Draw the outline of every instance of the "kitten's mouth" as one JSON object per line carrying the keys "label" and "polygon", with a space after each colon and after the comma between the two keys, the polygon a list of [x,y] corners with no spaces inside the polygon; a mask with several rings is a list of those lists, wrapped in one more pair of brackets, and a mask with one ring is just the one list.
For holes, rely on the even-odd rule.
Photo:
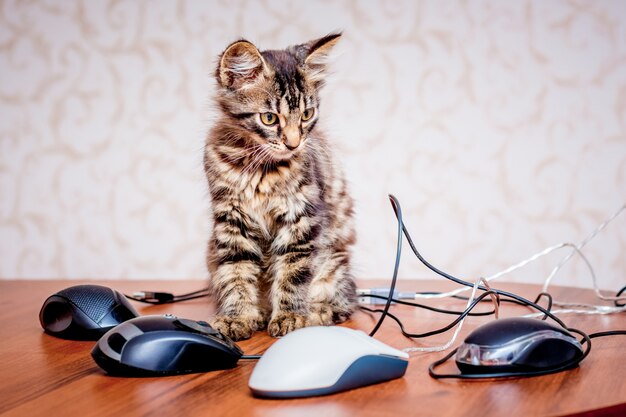
{"label": "kitten's mouth", "polygon": [[278,148],[270,147],[270,152],[269,154],[272,159],[277,160],[284,160],[291,159],[299,148],[299,147],[292,150],[291,150],[287,148]]}
{"label": "kitten's mouth", "polygon": [[284,150],[280,150],[274,151],[272,152],[272,156],[276,159],[282,160],[289,159],[293,156],[294,152],[290,150],[286,149]]}

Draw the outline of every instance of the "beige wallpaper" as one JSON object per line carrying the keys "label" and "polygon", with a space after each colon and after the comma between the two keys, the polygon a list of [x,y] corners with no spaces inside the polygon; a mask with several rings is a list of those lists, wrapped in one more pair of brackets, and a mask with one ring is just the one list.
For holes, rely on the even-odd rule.
{"label": "beige wallpaper", "polygon": [[[493,273],[554,243],[582,240],[596,225],[626,202],[626,8],[622,1],[324,1],[0,1],[0,278],[205,278],[204,254],[209,228],[209,201],[202,171],[202,145],[213,116],[211,104],[215,58],[228,43],[243,36],[263,48],[279,48],[341,29],[345,35],[333,62],[333,77],[324,95],[322,117],[350,180],[357,203],[359,236],[354,258],[358,277],[390,277],[394,253],[394,218],[386,196],[390,191],[400,198],[410,230],[426,256],[441,268],[468,278]],[[624,213],[586,250],[603,287],[615,290],[626,283],[626,217]],[[511,280],[540,282],[565,251],[511,276]],[[590,286],[583,262],[574,262],[557,277],[557,283]],[[405,252],[400,274],[404,278],[434,277]]]}

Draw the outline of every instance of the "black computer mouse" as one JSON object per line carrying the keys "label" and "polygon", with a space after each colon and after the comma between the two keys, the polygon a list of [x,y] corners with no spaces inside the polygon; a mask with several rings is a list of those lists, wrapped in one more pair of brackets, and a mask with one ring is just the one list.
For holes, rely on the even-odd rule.
{"label": "black computer mouse", "polygon": [[140,316],[124,295],[107,287],[96,285],[78,285],[67,288],[56,293],[46,299],[39,313],[39,319],[42,327],[49,334],[66,339],[77,340],[98,340],[102,335],[115,326],[125,321]]}
{"label": "black computer mouse", "polygon": [[455,360],[458,367],[462,374],[533,373],[534,372],[555,370],[569,365],[575,366],[583,355],[583,349],[579,341],[567,330],[557,325],[538,319],[516,317],[495,320],[481,326],[468,335],[456,353]]}
{"label": "black computer mouse", "polygon": [[148,376],[169,375],[202,372],[235,367],[243,352],[231,339],[214,329],[206,322],[189,320],[169,315],[162,316],[145,316],[126,321],[103,335],[91,352],[93,358],[99,366],[109,374],[121,376]]}

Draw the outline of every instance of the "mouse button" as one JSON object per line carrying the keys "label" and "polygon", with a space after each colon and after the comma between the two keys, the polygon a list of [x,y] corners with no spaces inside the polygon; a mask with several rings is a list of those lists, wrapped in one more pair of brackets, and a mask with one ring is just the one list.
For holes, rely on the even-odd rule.
{"label": "mouse button", "polygon": [[171,372],[178,373],[193,372],[203,365],[199,363],[193,364],[193,360],[189,359],[190,351],[194,359],[199,360],[204,355],[210,355],[225,360],[231,356],[225,349],[217,348],[205,337],[197,334],[169,330],[146,333],[127,342],[122,352],[120,362],[125,365],[152,372]]}
{"label": "mouse button", "polygon": [[187,319],[178,319],[173,322],[175,326],[180,329],[205,336],[237,354],[243,355],[243,351],[237,346],[233,340],[212,327],[206,321],[195,321]]}
{"label": "mouse button", "polygon": [[545,322],[535,319],[516,317],[511,318],[504,318],[491,321],[476,328],[465,338],[465,342],[480,345],[491,345],[493,346],[505,344],[516,338],[525,336],[530,333],[546,329]]}
{"label": "mouse button", "polygon": [[143,332],[146,333],[155,331],[172,330],[177,330],[177,328],[173,322],[176,318],[172,316],[162,315],[150,315],[148,316],[143,316],[132,319],[126,323],[131,323]]}
{"label": "mouse button", "polygon": [[206,335],[221,336],[220,332],[213,328],[205,322],[194,321],[187,319],[179,318],[173,321],[175,326],[179,328],[184,330],[202,334]]}
{"label": "mouse button", "polygon": [[360,357],[371,354],[371,350],[360,339],[355,343],[353,337],[346,337],[344,332],[341,336],[331,328],[322,328],[310,327],[292,332],[276,342],[264,353],[254,369],[249,381],[250,387],[258,390],[288,391],[310,389],[316,389],[333,385],[350,365]]}
{"label": "mouse button", "polygon": [[176,359],[170,366],[174,367],[181,372],[201,372],[222,369],[226,369],[234,367],[242,355],[229,349],[225,349],[221,346],[217,346],[213,344],[188,342],[181,345],[180,352],[176,355]]}
{"label": "mouse button", "polygon": [[297,362],[286,356],[283,356],[283,360],[270,357],[266,359],[267,351],[256,365],[249,379],[249,385],[251,388],[265,391],[287,391],[322,388],[332,386],[339,378],[346,368],[338,369],[334,366],[330,366],[318,357],[308,358],[301,358]]}
{"label": "mouse button", "polygon": [[121,324],[108,331],[105,335],[111,335],[116,333],[121,335],[127,340],[131,340],[145,333],[145,332],[133,323],[129,321]]}

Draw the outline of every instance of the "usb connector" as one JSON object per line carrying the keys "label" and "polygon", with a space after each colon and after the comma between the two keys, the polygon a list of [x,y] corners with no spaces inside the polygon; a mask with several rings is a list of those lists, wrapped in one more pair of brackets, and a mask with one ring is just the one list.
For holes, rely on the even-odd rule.
{"label": "usb connector", "polygon": [[[370,289],[357,289],[358,302],[361,304],[386,304],[390,292],[390,288],[372,288]],[[415,292],[400,292],[394,289],[393,298],[396,299],[415,299]]]}
{"label": "usb connector", "polygon": [[133,292],[133,298],[139,301],[143,301],[155,303],[168,303],[174,301],[174,295],[170,293],[161,292],[143,291]]}

